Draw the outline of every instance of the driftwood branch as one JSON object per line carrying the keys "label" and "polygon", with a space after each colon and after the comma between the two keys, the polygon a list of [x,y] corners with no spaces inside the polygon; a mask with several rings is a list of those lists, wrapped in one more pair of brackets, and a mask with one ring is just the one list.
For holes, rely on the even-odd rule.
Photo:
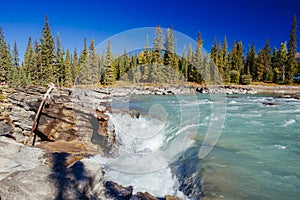
{"label": "driftwood branch", "polygon": [[[49,87],[43,98],[42,102],[41,102],[37,112],[35,116],[33,124],[29,137],[29,139],[28,139],[26,144],[28,144],[32,141],[32,147],[33,145],[34,147],[35,139],[35,134],[34,134],[37,127],[38,121],[40,114],[40,113],[42,110],[46,100],[49,94],[51,93],[52,89],[55,89],[55,85],[52,83],[48,85],[50,86]],[[32,139],[32,137],[34,137],[33,140],[33,142]]]}

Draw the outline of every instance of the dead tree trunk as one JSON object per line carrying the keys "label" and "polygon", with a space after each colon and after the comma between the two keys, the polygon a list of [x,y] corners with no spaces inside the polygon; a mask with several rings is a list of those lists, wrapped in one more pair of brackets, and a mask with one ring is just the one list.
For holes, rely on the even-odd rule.
{"label": "dead tree trunk", "polygon": [[[32,128],[30,133],[29,138],[26,143],[27,144],[28,144],[32,141],[32,147],[33,145],[34,147],[35,139],[35,134],[34,134],[37,127],[39,117],[44,105],[48,95],[51,93],[52,89],[55,89],[55,86],[52,82],[49,86],[49,87],[42,100],[42,102],[41,102],[37,112],[35,116]],[[33,140],[33,142],[32,139],[32,137],[34,137]]]}

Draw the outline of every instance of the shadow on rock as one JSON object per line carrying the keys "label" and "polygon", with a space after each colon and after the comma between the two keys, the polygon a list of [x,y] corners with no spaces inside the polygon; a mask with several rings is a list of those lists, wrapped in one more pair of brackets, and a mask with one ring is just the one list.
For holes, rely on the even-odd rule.
{"label": "shadow on rock", "polygon": [[56,200],[87,199],[88,199],[85,194],[84,189],[86,184],[88,184],[89,180],[89,179],[86,174],[83,163],[81,161],[77,161],[75,164],[70,167],[68,167],[67,157],[68,159],[69,154],[65,153],[53,153],[52,156],[53,160],[52,161],[53,165],[52,168],[52,172],[53,172],[50,176],[54,181],[57,188],[57,195],[55,198]]}

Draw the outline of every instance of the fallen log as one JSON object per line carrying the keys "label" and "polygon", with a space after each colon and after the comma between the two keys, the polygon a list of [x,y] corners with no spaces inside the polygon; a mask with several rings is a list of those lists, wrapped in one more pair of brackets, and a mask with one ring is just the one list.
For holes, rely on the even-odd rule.
{"label": "fallen log", "polygon": [[[31,131],[29,135],[29,138],[26,143],[27,145],[32,141],[32,146],[34,146],[35,140],[35,136],[36,138],[35,134],[34,134],[38,124],[38,120],[40,115],[40,113],[42,110],[44,106],[46,100],[49,94],[51,93],[52,89],[55,89],[55,86],[52,82],[51,84],[50,82],[49,87],[43,98],[42,102],[41,102],[37,112],[35,116]],[[32,137],[33,138],[33,142],[32,139]]]}

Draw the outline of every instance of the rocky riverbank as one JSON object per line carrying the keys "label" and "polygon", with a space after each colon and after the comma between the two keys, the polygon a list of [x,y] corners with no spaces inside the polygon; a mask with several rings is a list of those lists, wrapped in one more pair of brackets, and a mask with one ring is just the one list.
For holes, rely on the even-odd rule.
{"label": "rocky riverbank", "polygon": [[[70,199],[119,199],[158,199],[150,194],[138,192],[134,195],[132,186],[122,186],[112,182],[104,182],[101,164],[92,159],[92,155],[113,156],[121,143],[115,133],[115,126],[109,121],[110,101],[115,97],[128,97],[132,95],[172,95],[195,94],[247,94],[266,93],[258,87],[244,86],[204,87],[200,86],[181,85],[177,86],[141,86],[98,88],[86,88],[60,89],[53,91],[47,100],[39,118],[36,132],[35,149],[24,145],[28,139],[36,112],[47,89],[42,87],[26,87],[18,89],[13,89],[5,87],[0,87],[0,173],[0,198],[9,199],[14,196],[20,199],[36,199],[40,197],[44,199],[55,199],[59,198]],[[180,168],[174,163],[172,169],[181,183],[180,189],[187,195],[199,194],[199,198],[204,196],[201,186],[201,174],[194,176],[194,169],[190,167],[189,174],[180,175]],[[266,90],[272,91],[288,98],[296,97],[300,89],[292,87]],[[165,199],[176,199],[169,196]],[[131,113],[134,117],[137,113]],[[193,184],[198,186],[194,188]]]}
{"label": "rocky riverbank", "polygon": [[[52,92],[47,100],[39,118],[36,132],[35,148],[24,145],[29,137],[34,118],[46,89],[41,87],[29,87],[18,89],[1,87],[0,125],[0,195],[1,199],[37,199],[136,199],[158,199],[148,193],[138,192],[134,194],[132,186],[122,186],[110,181],[106,182],[103,177],[103,171],[100,163],[94,160],[92,156],[97,154],[111,156],[118,147],[118,143],[113,124],[109,122],[109,117],[106,113],[109,109],[109,102],[112,96],[118,96],[122,92],[129,90],[107,88],[99,89],[61,89]],[[169,196],[165,199],[177,199]]]}

